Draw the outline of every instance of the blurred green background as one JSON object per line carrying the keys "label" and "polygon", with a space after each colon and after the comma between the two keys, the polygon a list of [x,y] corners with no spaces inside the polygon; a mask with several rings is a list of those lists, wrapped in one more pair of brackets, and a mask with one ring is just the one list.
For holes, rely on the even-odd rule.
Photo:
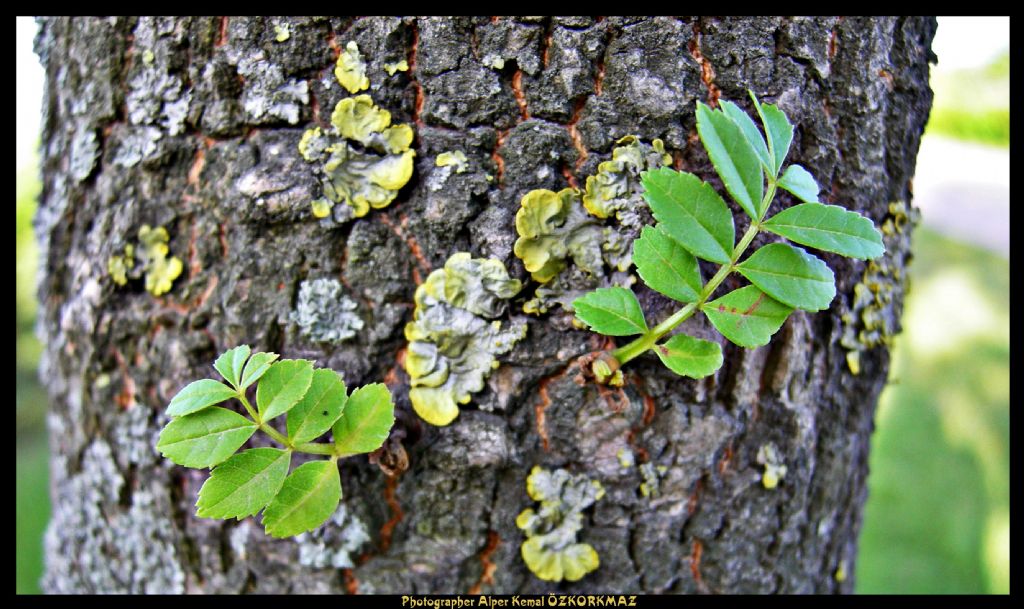
{"label": "blurred green background", "polygon": [[[869,489],[857,568],[857,591],[864,593],[1008,593],[1009,581],[1009,263],[1005,252],[993,243],[968,243],[942,235],[940,226],[930,226],[928,207],[914,236],[915,259],[910,268],[912,286],[906,302],[903,334],[896,340],[890,384],[881,397],[871,455]],[[34,152],[24,160],[19,156],[17,176],[17,529],[16,592],[37,593],[42,569],[42,538],[49,512],[47,439],[45,429],[45,396],[35,376],[41,348],[34,335],[37,250],[30,224],[39,188]],[[980,66],[944,68],[940,39],[963,24],[942,17],[935,46],[941,62],[933,70],[934,106],[925,139],[947,138],[983,144],[1009,152],[1009,50]],[[19,90],[25,44],[19,19]],[[959,213],[970,213],[969,201]]]}

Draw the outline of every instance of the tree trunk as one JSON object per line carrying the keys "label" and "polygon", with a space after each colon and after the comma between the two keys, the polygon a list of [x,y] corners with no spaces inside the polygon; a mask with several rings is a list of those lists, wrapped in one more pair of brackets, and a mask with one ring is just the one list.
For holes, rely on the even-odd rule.
{"label": "tree trunk", "polygon": [[[46,345],[41,374],[49,390],[53,505],[44,588],[50,592],[620,592],[852,592],[873,414],[890,365],[886,338],[898,329],[910,227],[891,202],[910,201],[914,162],[931,101],[927,72],[935,21],[929,18],[636,18],[472,18],[254,19],[216,18],[44,19],[36,45],[47,71],[43,144],[44,188],[36,224],[43,252],[40,329]],[[574,382],[576,357],[604,346],[595,335],[563,326],[557,313],[530,318],[527,334],[450,427],[432,427],[412,413],[402,359],[416,285],[457,250],[501,260],[515,277],[529,279],[513,252],[515,213],[528,190],[582,184],[623,135],[663,139],[680,168],[717,180],[695,131],[694,102],[730,98],[750,110],[747,89],[782,108],[797,127],[791,157],[817,176],[824,199],[894,226],[881,267],[824,254],[837,277],[837,297],[827,312],[793,314],[768,346],[751,350],[725,346],[725,366],[701,382],[676,376],[649,355],[630,363],[620,392]],[[224,350],[243,343],[338,370],[350,387],[384,380],[397,398],[391,456],[406,452],[409,469],[379,467],[361,456],[341,462],[345,513],[301,541],[266,538],[258,522],[197,519],[192,505],[208,473],[174,466],[154,450],[168,400],[188,381],[214,376],[210,363]],[[317,221],[309,203],[322,195],[319,182],[296,148],[305,128],[326,122],[345,92],[333,77],[334,60],[351,40],[366,58],[373,102],[415,128],[415,175],[391,205],[349,222]],[[516,514],[535,503],[526,494],[525,477],[537,463],[599,479],[608,493],[588,511],[580,539],[596,547],[601,567],[578,583],[548,583],[534,577],[521,560]],[[339,279],[365,325],[350,341],[318,342],[301,333],[291,317],[303,279]],[[155,297],[135,283],[116,285],[106,267],[145,223],[168,229],[170,253],[185,262],[169,293]],[[857,283],[888,282],[893,297],[869,312],[884,325],[879,334],[855,299]],[[764,488],[757,452],[770,442],[776,446],[788,471],[775,489]],[[641,469],[618,464],[623,450],[663,469],[654,494],[640,494]],[[435,166],[436,154],[461,149],[470,161],[464,174]],[[382,65],[404,59],[410,69],[389,75]],[[691,332],[713,334],[694,317]]]}

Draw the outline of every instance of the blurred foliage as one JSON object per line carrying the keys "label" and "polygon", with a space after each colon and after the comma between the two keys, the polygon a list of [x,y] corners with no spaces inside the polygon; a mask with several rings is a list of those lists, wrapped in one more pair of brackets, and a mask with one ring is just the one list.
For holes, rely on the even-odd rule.
{"label": "blurred foliage", "polygon": [[49,476],[47,439],[45,429],[46,395],[38,383],[37,370],[41,347],[34,333],[36,306],[35,280],[38,262],[38,253],[31,224],[40,187],[34,163],[18,172],[16,179],[16,336],[17,347],[16,368],[16,427],[17,431],[16,502],[16,593],[36,593],[40,591],[38,581],[42,571],[42,535],[48,520],[50,509],[48,489]]}
{"label": "blurred foliage", "polygon": [[869,498],[865,510],[856,587],[862,593],[1008,593],[1009,581],[1009,262],[1003,257],[941,236],[922,226],[914,234],[915,261],[910,268],[912,286],[906,305],[903,334],[897,341],[890,384],[881,397],[870,457]]}
{"label": "blurred foliage", "polygon": [[926,134],[940,134],[958,139],[1008,147],[1010,139],[1009,76],[1009,51],[1007,50],[983,67],[945,72],[941,70],[941,59],[931,78],[931,84],[935,94],[934,103],[926,130]]}

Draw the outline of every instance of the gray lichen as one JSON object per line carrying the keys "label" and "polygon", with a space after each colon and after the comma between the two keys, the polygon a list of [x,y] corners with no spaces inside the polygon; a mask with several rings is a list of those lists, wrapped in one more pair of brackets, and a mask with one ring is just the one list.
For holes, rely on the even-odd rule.
{"label": "gray lichen", "polygon": [[355,312],[357,304],[343,293],[343,288],[338,280],[331,278],[319,278],[301,282],[296,308],[290,314],[289,319],[300,327],[302,334],[318,342],[339,343],[353,337],[364,325],[363,321]]}
{"label": "gray lichen", "polygon": [[328,521],[315,530],[297,535],[294,539],[299,548],[299,564],[316,568],[353,568],[357,550],[371,539],[366,526],[356,515],[350,513],[343,501]]}
{"label": "gray lichen", "polygon": [[77,473],[67,472],[68,462],[64,457],[54,461],[59,473],[54,512],[44,540],[50,563],[42,587],[49,593],[68,593],[86,591],[101,593],[175,594],[184,592],[185,576],[176,552],[174,522],[166,516],[170,508],[163,482],[156,480],[141,481],[131,492],[131,505],[126,508],[119,504],[119,497],[126,482],[108,444],[102,440],[95,440],[86,448]]}

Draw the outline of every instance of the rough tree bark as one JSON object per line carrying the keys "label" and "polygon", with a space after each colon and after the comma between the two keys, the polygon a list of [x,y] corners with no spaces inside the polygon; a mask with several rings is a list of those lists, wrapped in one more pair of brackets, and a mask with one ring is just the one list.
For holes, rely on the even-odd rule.
{"label": "rough tree bark", "polygon": [[[664,139],[678,166],[716,180],[695,133],[694,103],[724,97],[749,108],[747,89],[780,106],[797,126],[791,159],[808,167],[823,186],[823,199],[864,213],[881,226],[893,201],[910,201],[915,156],[931,102],[928,74],[935,20],[927,18],[603,18],[389,18],[258,19],[254,18],[43,19],[36,46],[47,72],[43,145],[44,188],[36,224],[43,251],[41,332],[46,345],[42,375],[51,398],[53,505],[44,588],[51,592],[538,592],[545,591],[752,592],[851,592],[873,414],[890,362],[884,345],[862,351],[859,376],[851,373],[840,339],[861,318],[847,316],[865,263],[826,254],[837,278],[837,296],[828,312],[794,314],[769,346],[753,350],[725,347],[725,367],[703,382],[676,377],[647,355],[629,365],[622,394],[609,401],[595,386],[574,383],[573,359],[602,346],[591,334],[555,325],[556,314],[531,319],[527,335],[451,427],[433,428],[412,414],[402,356],[415,286],[455,250],[501,259],[518,278],[528,278],[512,251],[515,213],[528,190],[583,182],[625,134]],[[197,519],[192,506],[206,473],[173,466],[153,449],[168,399],[188,381],[210,376],[215,355],[242,342],[341,370],[350,386],[385,380],[397,398],[399,438],[410,467],[392,478],[362,457],[342,463],[346,520],[306,543],[265,538],[258,523]],[[354,39],[368,62],[373,100],[416,129],[414,178],[392,205],[341,225],[326,226],[309,215],[320,184],[296,150],[303,129],[325,123],[343,92],[331,73],[338,51]],[[577,584],[548,584],[531,575],[520,558],[516,514],[529,505],[525,477],[534,464],[570,469],[601,480],[609,493],[589,512],[581,538],[597,548],[602,566]],[[156,298],[134,284],[118,287],[107,273],[107,262],[144,224],[166,226],[185,269],[168,294]],[[339,278],[366,326],[351,340],[330,345],[309,340],[289,321],[302,279]],[[620,468],[615,455],[623,448],[666,469],[656,498],[640,496],[638,468]],[[877,312],[892,324],[903,308],[899,271],[909,259],[907,238],[891,241],[885,260],[898,273],[892,300]],[[768,441],[778,446],[789,472],[775,490],[762,487],[756,453]],[[469,171],[450,175],[441,189],[427,188],[437,153],[458,149],[469,156]],[[410,70],[388,75],[381,66],[403,59]],[[349,559],[351,569],[302,563]],[[667,302],[644,292],[645,307],[667,307]],[[694,317],[689,331],[714,336]]]}

